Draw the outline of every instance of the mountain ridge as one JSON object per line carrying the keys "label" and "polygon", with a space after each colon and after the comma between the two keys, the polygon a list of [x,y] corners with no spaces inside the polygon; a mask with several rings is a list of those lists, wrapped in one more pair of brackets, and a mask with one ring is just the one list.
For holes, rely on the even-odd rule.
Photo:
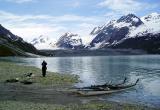
{"label": "mountain ridge", "polygon": [[40,50],[45,50],[46,48],[46,50],[50,49],[51,50],[66,49],[74,49],[83,48],[83,46],[84,46],[81,38],[78,34],[74,34],[70,32],[68,32],[64,33],[56,42],[51,41],[48,37],[44,36],[41,35],[40,37],[36,38],[34,38],[31,42],[31,44],[35,46],[36,48]]}
{"label": "mountain ridge", "polygon": [[[157,13],[153,13],[140,18],[133,14],[130,14],[123,16],[120,18],[116,20],[112,20],[107,24],[97,27],[99,28],[94,28],[92,32],[91,30],[91,35],[95,36],[91,43],[89,48],[93,48],[97,49],[104,48],[122,48],[122,45],[121,43],[125,42],[124,43],[130,45],[127,43],[126,42],[130,40],[126,40],[128,39],[138,39],[138,37],[143,37],[144,40],[141,39],[140,41],[142,42],[146,42],[145,38],[153,37],[152,41],[154,39],[154,36],[159,37],[160,29],[160,14]],[[123,46],[123,48],[132,48],[136,49],[134,45],[131,46],[131,45],[127,47],[127,45],[125,46]],[[138,41],[136,40],[132,40],[133,43],[132,44],[137,44]],[[140,46],[136,48],[137,49],[141,49],[143,50],[144,48],[141,48],[144,46]],[[159,42],[157,41],[152,42],[151,46],[154,43]],[[98,33],[94,33],[95,31],[95,30]],[[149,50],[147,49],[145,47],[145,50]],[[96,29],[98,29],[100,30],[97,30]],[[150,45],[149,43],[148,45]],[[121,46],[119,46],[120,44]]]}
{"label": "mountain ridge", "polygon": [[32,45],[30,43],[26,42],[20,37],[16,35],[15,35],[11,32],[5,28],[1,25],[0,26],[0,56],[18,56],[16,55],[21,56],[31,56],[27,54],[29,53],[36,54],[38,54],[38,52],[36,48]]}

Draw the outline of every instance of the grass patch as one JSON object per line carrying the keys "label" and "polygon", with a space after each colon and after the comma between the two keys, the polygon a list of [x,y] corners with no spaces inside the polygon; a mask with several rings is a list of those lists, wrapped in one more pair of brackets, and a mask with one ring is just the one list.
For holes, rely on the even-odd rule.
{"label": "grass patch", "polygon": [[[36,67],[27,66],[23,66],[17,65],[13,63],[5,62],[0,62],[0,82],[3,82],[7,80],[8,79],[19,78],[20,81],[24,80],[28,80],[45,85],[62,84],[70,84],[78,82],[78,77],[74,75],[70,75],[60,74],[52,72],[47,72],[47,76],[46,77],[42,77],[41,73],[41,69],[35,68]],[[32,73],[34,74],[33,77],[28,78],[23,75],[27,73]]]}
{"label": "grass patch", "polygon": [[144,107],[129,105],[121,105],[117,106],[116,104],[106,103],[96,103],[80,104],[71,104],[65,105],[49,104],[39,103],[25,102],[9,101],[1,101],[0,104],[0,110],[157,110],[155,109]]}

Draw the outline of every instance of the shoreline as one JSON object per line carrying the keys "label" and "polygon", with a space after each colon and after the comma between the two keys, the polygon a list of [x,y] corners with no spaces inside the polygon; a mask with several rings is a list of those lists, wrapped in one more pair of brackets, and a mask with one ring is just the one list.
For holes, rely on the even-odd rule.
{"label": "shoreline", "polygon": [[[96,110],[98,109],[103,110],[107,109],[120,110],[139,110],[143,109],[148,110],[156,109],[157,108],[153,108],[142,105],[127,104],[124,104],[116,102],[106,101],[100,100],[100,98],[95,96],[93,97],[78,97],[73,94],[65,92],[61,92],[57,90],[61,89],[68,88],[72,86],[72,84],[74,84],[78,82],[78,77],[73,75],[67,75],[50,72],[47,72],[47,77],[43,78],[42,76],[41,78],[41,70],[37,68],[29,66],[22,66],[7,62],[0,62],[0,72],[1,70],[0,76],[1,74],[0,81],[0,109],[15,110],[26,110],[24,109],[29,108],[32,110],[42,110],[44,109],[49,110],[53,109],[64,110],[68,109],[73,110],[77,109],[79,110],[83,109],[90,110]],[[16,83],[4,83],[5,80],[12,78],[23,77],[24,74],[31,72],[34,74],[34,77],[30,79],[29,80],[36,82],[31,85],[24,85],[18,82]],[[18,109],[16,105],[20,105],[18,107]],[[23,78],[21,79],[24,80]]]}

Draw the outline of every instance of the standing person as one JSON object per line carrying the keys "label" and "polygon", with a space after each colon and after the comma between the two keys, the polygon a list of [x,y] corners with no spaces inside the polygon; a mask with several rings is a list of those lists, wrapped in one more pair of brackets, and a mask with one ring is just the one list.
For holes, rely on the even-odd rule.
{"label": "standing person", "polygon": [[46,76],[47,64],[45,60],[44,59],[41,65],[42,65],[42,76],[45,77]]}

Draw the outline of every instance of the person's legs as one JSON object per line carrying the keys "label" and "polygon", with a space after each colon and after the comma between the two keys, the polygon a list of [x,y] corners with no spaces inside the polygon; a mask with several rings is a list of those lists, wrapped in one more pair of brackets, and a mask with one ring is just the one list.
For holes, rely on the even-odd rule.
{"label": "person's legs", "polygon": [[46,69],[42,68],[42,76],[45,77],[46,73]]}
{"label": "person's legs", "polygon": [[46,75],[46,69],[44,69],[44,78]]}

